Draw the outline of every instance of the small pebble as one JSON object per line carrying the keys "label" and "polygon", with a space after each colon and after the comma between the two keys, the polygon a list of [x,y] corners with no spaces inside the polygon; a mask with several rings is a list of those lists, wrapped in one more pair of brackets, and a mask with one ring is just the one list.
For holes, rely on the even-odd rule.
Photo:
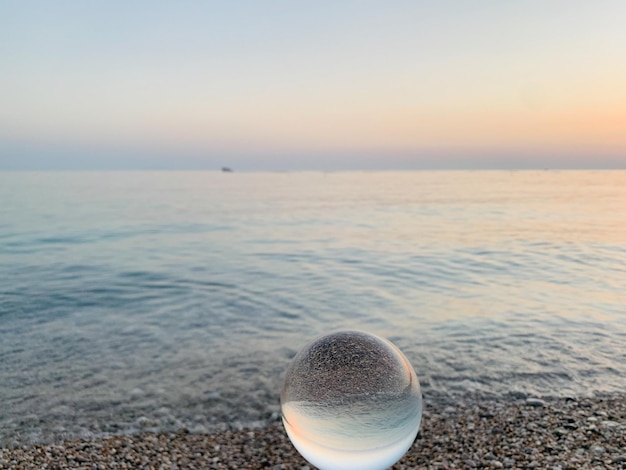
{"label": "small pebble", "polygon": [[538,407],[545,407],[546,403],[542,400],[537,398],[527,398],[525,402],[527,406]]}

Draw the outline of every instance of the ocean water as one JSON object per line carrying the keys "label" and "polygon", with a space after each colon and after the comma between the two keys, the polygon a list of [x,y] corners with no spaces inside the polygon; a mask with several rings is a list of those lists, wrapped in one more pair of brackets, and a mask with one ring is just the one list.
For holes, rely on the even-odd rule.
{"label": "ocean water", "polygon": [[315,336],[341,329],[362,329],[388,338],[406,354],[421,380],[425,409],[434,397],[584,396],[625,391],[626,383],[626,171],[535,171],[441,172],[255,173],[181,172],[96,172],[0,173],[0,445],[68,437],[186,427],[193,432],[217,431],[231,426],[258,425],[277,416],[283,374],[295,353]]}

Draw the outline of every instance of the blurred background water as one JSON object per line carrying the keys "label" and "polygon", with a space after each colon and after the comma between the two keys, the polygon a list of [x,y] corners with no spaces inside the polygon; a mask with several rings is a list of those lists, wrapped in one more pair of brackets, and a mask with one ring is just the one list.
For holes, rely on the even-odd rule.
{"label": "blurred background water", "polygon": [[442,172],[248,173],[190,172],[94,172],[0,173],[0,444],[143,429],[187,429],[200,432],[261,423],[277,413],[282,375],[294,353],[315,336],[339,329],[362,329],[390,338],[406,355],[419,375],[427,408],[429,396],[578,396],[625,391],[626,379],[626,171],[536,171]]}

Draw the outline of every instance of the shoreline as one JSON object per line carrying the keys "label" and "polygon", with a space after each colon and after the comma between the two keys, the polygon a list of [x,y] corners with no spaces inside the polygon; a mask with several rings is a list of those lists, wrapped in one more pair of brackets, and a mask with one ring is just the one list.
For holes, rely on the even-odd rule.
{"label": "shoreline", "polygon": [[[527,399],[512,400],[490,399],[426,403],[421,427],[415,443],[393,469],[496,468],[581,469],[626,469],[626,395],[610,395],[591,398]],[[184,430],[174,433],[155,433],[145,432],[129,435],[78,439],[0,449],[0,469],[72,468],[99,469],[109,468],[226,469],[314,469],[293,449],[279,420],[274,420],[265,427],[233,430],[210,434],[194,434]]]}

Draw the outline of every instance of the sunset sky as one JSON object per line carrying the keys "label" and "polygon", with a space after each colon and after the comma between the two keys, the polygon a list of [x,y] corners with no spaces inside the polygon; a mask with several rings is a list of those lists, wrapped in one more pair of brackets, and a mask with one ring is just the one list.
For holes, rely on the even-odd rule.
{"label": "sunset sky", "polygon": [[0,2],[0,169],[218,169],[224,165],[243,170],[476,168],[626,168],[626,0],[427,1],[171,1],[98,2],[17,0]]}

